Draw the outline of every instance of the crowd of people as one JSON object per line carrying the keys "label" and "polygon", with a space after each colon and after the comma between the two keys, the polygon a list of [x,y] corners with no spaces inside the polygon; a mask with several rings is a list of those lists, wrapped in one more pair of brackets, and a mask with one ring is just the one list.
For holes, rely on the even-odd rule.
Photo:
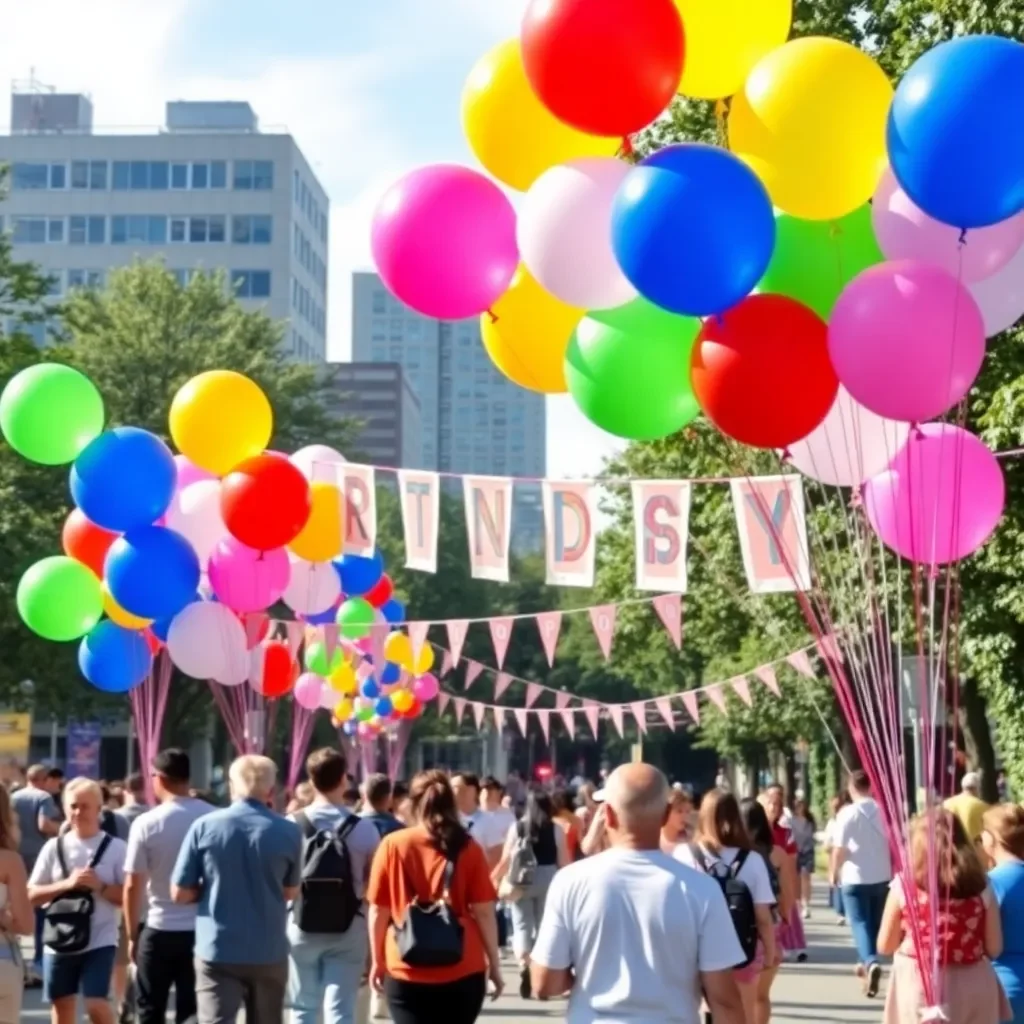
{"label": "crowd of people", "polygon": [[[756,799],[739,800],[723,786],[697,800],[649,764],[623,765],[596,788],[513,787],[466,772],[424,771],[407,786],[373,774],[355,788],[342,752],[326,747],[308,756],[305,781],[281,804],[274,762],[257,754],[241,757],[230,766],[230,805],[219,808],[192,788],[188,754],[172,748],[155,756],[148,781],[135,775],[118,788],[34,766],[14,794],[0,787],[0,991],[0,1024],[18,1021],[24,985],[41,981],[54,1024],[72,1024],[81,996],[92,1024],[164,1022],[172,994],[178,1022],[233,1024],[243,1007],[248,1023],[342,1024],[380,1018],[403,1024],[470,1024],[504,989],[504,961],[513,958],[523,999],[565,998],[568,1024],[613,1020],[769,1024],[773,983],[784,960],[806,958],[802,921],[811,911],[805,879],[813,873],[816,826],[802,799],[789,810],[782,787],[770,786]],[[1024,808],[984,805],[970,775],[960,796],[914,822],[907,863],[896,879],[882,817],[864,773],[854,772],[824,831],[835,909],[851,925],[866,996],[881,990],[883,959],[892,957],[884,1024],[913,1024],[940,1002],[956,1024],[1024,1023],[1024,941],[1005,925],[1024,911]],[[22,968],[19,937],[35,933],[36,960]],[[939,968],[937,992],[917,966],[921,958]]]}

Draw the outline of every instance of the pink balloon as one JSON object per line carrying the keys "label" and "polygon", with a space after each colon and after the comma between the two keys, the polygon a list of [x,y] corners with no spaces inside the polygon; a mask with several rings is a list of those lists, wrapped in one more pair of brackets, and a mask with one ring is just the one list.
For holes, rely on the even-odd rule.
{"label": "pink balloon", "polygon": [[204,480],[213,480],[217,479],[214,475],[195,465],[184,455],[178,454],[174,456],[177,473],[177,491],[180,492],[192,484]]}
{"label": "pink balloon", "polygon": [[980,548],[995,530],[1004,509],[1005,485],[1002,471],[995,456],[978,437],[952,424],[928,423],[912,435],[889,469],[870,479],[864,487],[864,504],[869,521],[882,542],[906,559],[930,565],[942,565],[962,559]]}
{"label": "pink balloon", "polygon": [[306,710],[316,710],[320,708],[322,696],[325,684],[325,680],[317,674],[306,672],[301,675],[296,682],[293,692],[296,702]]}
{"label": "pink balloon", "polygon": [[181,611],[172,621],[167,635],[167,649],[172,661],[183,673],[197,679],[212,679],[228,685],[236,685],[244,681],[248,673],[248,661],[245,631],[234,613],[226,605],[213,602],[194,602]]}
{"label": "pink balloon", "polygon": [[436,677],[432,674],[426,674],[415,679],[412,689],[414,697],[422,703],[432,700],[438,695],[439,689],[439,683]]}
{"label": "pink balloon", "polygon": [[854,399],[873,412],[890,419],[919,422],[938,417],[966,395],[980,369],[985,352],[984,328],[981,314],[969,291],[941,268],[914,260],[879,264],[863,271],[846,286],[831,313],[828,334],[829,355],[840,381]]}
{"label": "pink balloon", "polygon": [[989,277],[1005,265],[1024,244],[1024,215],[1018,215],[1000,223],[966,232],[962,244],[960,230],[935,220],[918,208],[900,187],[891,170],[887,170],[880,181],[871,205],[872,221],[877,241],[884,255],[891,260],[913,259],[936,265],[966,283],[979,281]]}
{"label": "pink balloon", "polygon": [[360,739],[368,740],[372,738],[376,735],[376,731],[369,722],[360,722],[357,729],[357,733]]}
{"label": "pink balloon", "polygon": [[385,284],[397,298],[420,313],[440,319],[460,320],[486,311],[507,288],[519,263],[515,235],[515,211],[502,191],[484,175],[465,167],[441,164],[422,167],[404,176],[386,192],[374,214],[371,243],[374,260]]}
{"label": "pink balloon", "polygon": [[283,601],[298,614],[307,615],[315,615],[323,613],[335,605],[341,595],[341,586],[339,574],[330,562],[312,563],[290,554],[288,558],[290,567],[290,577],[283,595]]}
{"label": "pink balloon", "polygon": [[589,310],[618,307],[634,299],[637,293],[620,269],[613,252],[611,238],[611,211],[613,199],[632,165],[613,158],[583,158],[550,168],[534,182],[521,205],[518,226],[518,241],[524,265],[544,288],[569,305]]}
{"label": "pink balloon", "polygon": [[193,547],[202,567],[206,566],[217,543],[229,535],[221,514],[220,497],[221,486],[219,480],[212,478],[197,481],[179,489],[175,494],[165,516],[167,526],[184,536]]}
{"label": "pink balloon", "polygon": [[990,338],[1012,327],[1024,314],[1024,247],[1023,245],[1004,267],[990,277],[972,284],[968,287],[982,312],[986,336]]}
{"label": "pink balloon", "polygon": [[282,548],[266,552],[259,552],[247,547],[233,537],[228,537],[217,544],[210,558],[208,572],[211,585],[219,601],[236,612],[263,611],[283,596],[289,579],[289,563],[286,551]]}

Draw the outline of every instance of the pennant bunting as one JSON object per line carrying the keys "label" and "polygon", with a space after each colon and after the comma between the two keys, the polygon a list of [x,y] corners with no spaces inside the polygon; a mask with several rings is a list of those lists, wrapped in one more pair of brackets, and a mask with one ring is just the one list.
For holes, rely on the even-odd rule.
{"label": "pennant bunting", "polygon": [[642,734],[647,734],[647,726],[646,715],[647,705],[645,701],[631,702],[630,707],[638,728]]}
{"label": "pennant bunting", "polygon": [[494,698],[497,702],[507,690],[513,681],[513,677],[507,673],[503,672],[498,672],[495,678]]}
{"label": "pennant bunting", "polygon": [[373,670],[379,677],[384,673],[386,661],[384,654],[385,642],[390,631],[390,625],[385,622],[371,624],[370,633],[370,645]]}
{"label": "pennant bunting", "polygon": [[658,596],[652,602],[653,607],[677,648],[680,649],[682,645],[682,596],[676,592]]}
{"label": "pennant bunting", "polygon": [[533,707],[543,691],[542,685],[532,682],[528,682],[526,687],[525,706],[529,708]]}
{"label": "pennant bunting", "polygon": [[797,651],[787,656],[785,660],[792,668],[800,674],[808,678],[815,678],[815,672],[806,651]]}
{"label": "pennant bunting", "polygon": [[264,638],[269,620],[267,614],[260,612],[250,613],[245,616],[245,628],[247,643],[247,649],[251,649]]}
{"label": "pennant bunting", "polygon": [[827,633],[818,642],[818,648],[822,656],[830,660],[835,664],[839,665],[842,664],[843,658],[841,650],[839,646],[837,636],[833,633]]}
{"label": "pennant bunting", "polygon": [[534,714],[540,726],[544,736],[545,744],[550,744],[550,709],[534,710]]}
{"label": "pennant bunting", "polygon": [[622,705],[609,705],[607,709],[614,725],[620,737],[624,735],[624,709]]}
{"label": "pennant bunting", "polygon": [[292,660],[296,660],[303,641],[304,631],[304,624],[300,621],[292,621],[287,623],[287,638],[289,650]]}
{"label": "pennant bunting", "polygon": [[565,728],[571,739],[575,740],[576,730],[575,712],[570,709],[559,709],[559,714]]}
{"label": "pennant bunting", "polygon": [[481,730],[483,727],[485,715],[487,708],[484,704],[477,702],[472,702],[472,709],[477,729]]}
{"label": "pennant bunting", "polygon": [[451,700],[450,695],[444,691],[440,691],[437,698],[438,703],[437,712],[439,716],[443,715],[447,708]]}
{"label": "pennant bunting", "polygon": [[803,487],[799,476],[776,476],[736,479],[730,481],[744,567],[752,592],[760,594],[810,590],[810,574]]}
{"label": "pennant bunting", "polygon": [[765,665],[757,667],[753,670],[753,674],[777,697],[781,697],[781,693],[774,667],[771,665]]}
{"label": "pennant bunting", "polygon": [[473,684],[483,672],[484,666],[479,663],[472,660],[467,660],[464,682],[464,689],[468,691]]}
{"label": "pennant bunting", "polygon": [[704,691],[707,698],[720,710],[723,715],[728,715],[728,709],[723,691],[719,685],[705,687]]}
{"label": "pennant bunting", "polygon": [[450,620],[446,622],[446,629],[453,666],[457,666],[460,660],[462,650],[468,630],[468,620],[463,619],[459,620]]}
{"label": "pennant bunting", "polygon": [[594,607],[589,609],[590,620],[605,660],[609,661],[613,640],[617,610],[617,606],[613,604]]}
{"label": "pennant bunting", "polygon": [[562,611],[553,611],[536,614],[535,618],[549,665],[553,665],[562,619]]}
{"label": "pennant bunting", "polygon": [[467,701],[463,698],[453,697],[453,704],[455,711],[455,719],[457,725],[461,725],[464,715],[467,703]]}
{"label": "pennant bunting", "polygon": [[498,617],[489,620],[490,631],[495,653],[497,666],[500,670],[503,666],[511,636],[514,621],[513,617]]}
{"label": "pennant bunting", "polygon": [[597,508],[595,483],[591,481],[559,482],[544,480],[542,484],[546,546],[547,583],[551,585],[591,588],[594,584]]}
{"label": "pennant bunting", "polygon": [[670,697],[662,697],[655,700],[655,706],[668,726],[674,730],[676,726],[675,719],[675,715],[671,699]]}
{"label": "pennant bunting", "polygon": [[[515,713],[515,709],[509,707],[504,708],[505,714],[505,727],[509,729],[515,728],[517,724]],[[495,708],[495,713],[496,719],[499,713],[499,709]]]}
{"label": "pennant bunting", "polygon": [[371,558],[375,552],[377,527],[375,473],[374,466],[345,463],[342,469],[343,489],[345,497],[345,514],[343,518],[344,552]]}
{"label": "pennant bunting", "polygon": [[687,592],[687,548],[692,486],[689,481],[661,481],[643,480],[632,483],[635,542],[636,586],[637,590]]}
{"label": "pennant bunting", "polygon": [[322,626],[322,634],[326,657],[328,665],[333,664],[333,658],[339,642],[339,626],[335,623],[329,623]]}
{"label": "pennant bunting", "polygon": [[452,670],[454,666],[453,660],[450,651],[444,650],[442,657],[442,664],[440,672],[440,676],[443,677],[447,676]]}
{"label": "pennant bunting", "polygon": [[555,695],[555,705],[558,710],[562,710],[568,707],[572,699],[572,695],[564,691],[557,691]]}
{"label": "pennant bunting", "polygon": [[593,737],[596,742],[599,738],[599,724],[600,710],[599,706],[590,702],[586,702],[582,711],[587,721]]}
{"label": "pennant bunting", "polygon": [[512,515],[513,482],[509,478],[465,476],[463,480],[463,488],[471,575],[475,578],[503,582],[509,581],[509,557]]}
{"label": "pennant bunting", "polygon": [[437,572],[437,553],[440,511],[440,479],[438,473],[400,469],[397,473],[406,552],[406,568],[431,573]]}
{"label": "pennant bunting", "polygon": [[733,690],[745,705],[749,707],[753,706],[749,683],[745,676],[738,676],[729,681]]}
{"label": "pennant bunting", "polygon": [[528,711],[524,708],[515,708],[514,711],[515,716],[521,735],[525,738],[528,732]]}
{"label": "pennant bunting", "polygon": [[696,691],[687,691],[680,695],[682,701],[693,722],[698,725],[700,724],[700,714],[698,696]]}
{"label": "pennant bunting", "polygon": [[429,621],[414,621],[408,623],[408,632],[413,655],[414,662],[418,661],[420,654],[428,635],[431,624]]}

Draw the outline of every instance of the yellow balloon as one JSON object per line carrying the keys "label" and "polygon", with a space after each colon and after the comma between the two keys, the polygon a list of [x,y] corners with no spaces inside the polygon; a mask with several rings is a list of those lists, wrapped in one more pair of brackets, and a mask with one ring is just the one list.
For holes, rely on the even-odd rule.
{"label": "yellow balloon", "polygon": [[123,608],[110,593],[107,582],[103,580],[101,588],[104,610],[111,621],[118,625],[128,629],[141,630],[151,625],[154,620],[137,616]]}
{"label": "yellow balloon", "polygon": [[320,481],[311,483],[311,512],[306,524],[298,535],[288,546],[296,556],[310,562],[325,562],[340,554],[342,547],[343,505],[340,491],[334,484]]}
{"label": "yellow balloon", "polygon": [[792,0],[674,0],[685,25],[686,54],[679,92],[693,98],[714,99],[730,96],[739,90],[750,71],[763,57],[787,40],[792,22]]}
{"label": "yellow balloon", "polygon": [[530,86],[523,65],[519,41],[514,39],[499,45],[484,55],[471,71],[462,93],[462,121],[464,133],[474,153],[486,170],[512,188],[525,192],[546,169],[573,159],[590,156],[614,156],[621,144],[621,139],[597,137],[583,133],[560,121],[544,107]]}
{"label": "yellow balloon", "polygon": [[335,707],[332,714],[341,722],[348,721],[352,717],[354,709],[352,701],[346,698],[341,700]]}
{"label": "yellow balloon", "polygon": [[179,390],[172,401],[169,418],[171,436],[179,451],[196,465],[222,477],[244,459],[259,455],[269,444],[273,427],[273,416],[269,400],[259,386],[249,378],[233,371],[216,370],[202,373],[194,377]]}
{"label": "yellow balloon", "polygon": [[412,671],[414,675],[419,676],[426,674],[433,666],[435,662],[435,656],[433,648],[428,644],[424,644],[415,658]]}
{"label": "yellow balloon", "polygon": [[341,694],[348,696],[354,695],[357,691],[357,684],[355,672],[351,665],[347,662],[343,662],[339,667],[332,672],[328,678],[328,682],[332,689]]}
{"label": "yellow balloon", "polygon": [[792,216],[809,220],[828,220],[843,217],[870,199],[886,166],[886,121],[894,90],[884,72],[871,57],[847,43],[830,38],[810,37],[791,41],[762,59],[750,74],[742,91],[733,98],[729,120],[729,147],[755,171],[766,186],[775,205]]}
{"label": "yellow balloon", "polygon": [[507,290],[492,306],[491,312],[481,316],[481,333],[484,346],[495,366],[509,379],[526,389],[542,393],[563,393],[568,390],[564,374],[564,357],[571,336],[584,314],[583,310],[571,307],[546,291],[532,276],[524,265],[520,265]]}
{"label": "yellow balloon", "polygon": [[414,697],[412,693],[405,689],[398,689],[391,696],[392,707],[396,710],[402,712],[409,710],[412,706],[414,702]]}
{"label": "yellow balloon", "polygon": [[399,631],[394,631],[387,636],[384,646],[384,656],[386,660],[412,671],[412,661],[413,660],[411,643],[408,636],[404,633]]}

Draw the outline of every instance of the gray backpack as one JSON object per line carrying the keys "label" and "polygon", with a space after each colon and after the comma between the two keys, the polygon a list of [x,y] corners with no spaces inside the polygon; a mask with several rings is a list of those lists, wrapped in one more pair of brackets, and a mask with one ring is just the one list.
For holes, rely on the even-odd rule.
{"label": "gray backpack", "polygon": [[518,822],[517,827],[517,838],[511,854],[508,872],[509,883],[516,887],[525,887],[532,884],[538,864],[532,841],[530,837],[526,832],[523,822]]}

